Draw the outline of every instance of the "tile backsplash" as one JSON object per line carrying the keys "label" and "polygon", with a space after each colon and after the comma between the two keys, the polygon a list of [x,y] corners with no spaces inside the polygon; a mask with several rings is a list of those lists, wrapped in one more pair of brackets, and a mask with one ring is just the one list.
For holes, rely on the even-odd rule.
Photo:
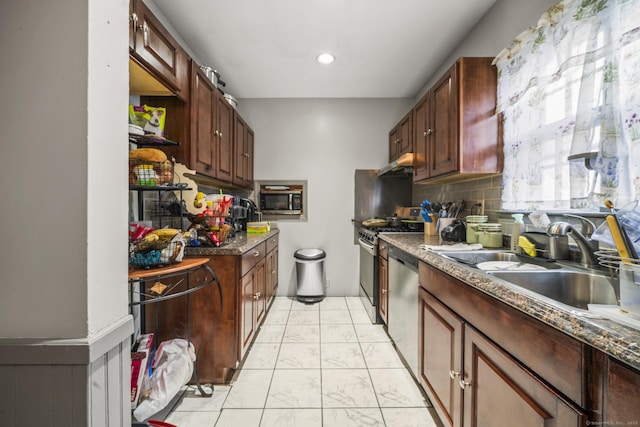
{"label": "tile backsplash", "polygon": [[489,221],[497,221],[498,217],[497,213],[500,209],[502,186],[502,174],[489,177],[455,183],[429,184],[424,185],[420,184],[414,184],[412,198],[414,206],[420,206],[423,200],[428,200],[432,202],[448,202],[456,200],[464,200],[465,204],[464,210],[460,213],[459,217],[463,218],[471,214],[470,208],[477,203],[483,203],[484,214],[489,216]]}

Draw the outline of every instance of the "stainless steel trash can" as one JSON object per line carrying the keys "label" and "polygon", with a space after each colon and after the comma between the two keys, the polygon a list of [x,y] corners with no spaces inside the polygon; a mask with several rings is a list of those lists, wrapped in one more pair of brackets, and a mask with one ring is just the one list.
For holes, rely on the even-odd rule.
{"label": "stainless steel trash can", "polygon": [[321,301],[325,295],[325,285],[324,261],[326,254],[322,249],[299,249],[294,254],[296,266],[297,286],[297,299],[302,302],[309,303],[313,303]]}

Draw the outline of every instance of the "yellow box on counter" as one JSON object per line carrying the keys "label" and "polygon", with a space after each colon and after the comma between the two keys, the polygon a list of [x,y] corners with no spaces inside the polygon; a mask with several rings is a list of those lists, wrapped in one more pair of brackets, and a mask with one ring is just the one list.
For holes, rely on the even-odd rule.
{"label": "yellow box on counter", "polygon": [[262,221],[260,222],[247,222],[247,233],[266,233],[270,231],[271,227],[271,226],[270,222],[266,221]]}

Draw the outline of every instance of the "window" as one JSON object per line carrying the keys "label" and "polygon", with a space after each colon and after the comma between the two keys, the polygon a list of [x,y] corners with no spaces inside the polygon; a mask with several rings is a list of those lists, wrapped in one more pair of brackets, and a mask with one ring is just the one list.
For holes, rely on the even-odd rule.
{"label": "window", "polygon": [[498,68],[498,108],[503,117],[505,162],[504,162],[502,207],[509,210],[564,209],[575,208],[600,209],[605,198],[611,199],[619,206],[637,198],[640,193],[640,111],[640,0],[564,0],[548,10],[541,18],[537,26],[524,32],[506,49],[497,56],[495,62]]}

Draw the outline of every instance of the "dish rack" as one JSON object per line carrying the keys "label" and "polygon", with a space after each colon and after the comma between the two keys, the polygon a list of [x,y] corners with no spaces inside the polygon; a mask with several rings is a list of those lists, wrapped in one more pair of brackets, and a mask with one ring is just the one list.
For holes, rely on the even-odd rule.
{"label": "dish rack", "polygon": [[619,289],[620,310],[628,314],[633,317],[640,319],[640,259],[621,257],[617,251],[613,250],[601,250],[595,252],[600,265],[608,269],[614,282],[617,282]]}
{"label": "dish rack", "polygon": [[629,265],[638,268],[640,272],[640,259],[630,258],[621,257],[616,250],[603,249],[595,252],[597,258],[599,263],[602,267],[607,268],[614,277],[618,277],[621,264],[624,265]]}

